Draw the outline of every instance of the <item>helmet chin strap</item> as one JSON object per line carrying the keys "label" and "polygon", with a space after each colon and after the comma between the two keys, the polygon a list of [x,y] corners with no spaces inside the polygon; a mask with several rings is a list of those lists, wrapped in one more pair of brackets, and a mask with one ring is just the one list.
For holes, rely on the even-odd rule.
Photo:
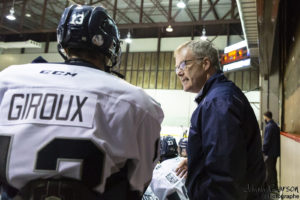
{"label": "helmet chin strap", "polygon": [[114,74],[118,76],[120,78],[124,79],[125,77],[125,76],[118,72],[114,70],[111,70],[112,67],[107,65],[104,66],[105,72]]}
{"label": "helmet chin strap", "polygon": [[111,70],[111,74],[112,73],[116,75],[120,78],[124,79],[126,77],[120,73],[116,71]]}
{"label": "helmet chin strap", "polygon": [[107,65],[104,66],[104,71],[110,73],[111,71],[110,67],[111,69],[111,67]]}
{"label": "helmet chin strap", "polygon": [[66,55],[62,53],[64,52],[61,51],[62,47],[59,43],[57,46],[57,48],[59,53],[66,62],[68,59]]}

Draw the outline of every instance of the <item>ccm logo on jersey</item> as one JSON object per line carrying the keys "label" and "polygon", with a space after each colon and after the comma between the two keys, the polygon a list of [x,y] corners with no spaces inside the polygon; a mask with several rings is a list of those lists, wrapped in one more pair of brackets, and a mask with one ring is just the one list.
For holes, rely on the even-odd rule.
{"label": "ccm logo on jersey", "polygon": [[43,70],[39,72],[42,74],[48,74],[59,75],[68,76],[72,76],[73,77],[77,75],[77,73],[66,72],[62,71],[57,71],[47,70]]}
{"label": "ccm logo on jersey", "polygon": [[28,92],[28,90],[22,92],[18,91],[13,92],[9,91],[6,93],[3,99],[3,104],[1,104],[1,119],[3,119],[3,114],[6,113],[5,119],[6,119],[4,123],[12,124],[19,123],[33,123],[56,124],[91,127],[92,125],[93,117],[96,104],[96,95],[90,94],[78,94],[64,91],[49,89],[53,91],[49,91],[45,92],[34,88],[34,91]]}

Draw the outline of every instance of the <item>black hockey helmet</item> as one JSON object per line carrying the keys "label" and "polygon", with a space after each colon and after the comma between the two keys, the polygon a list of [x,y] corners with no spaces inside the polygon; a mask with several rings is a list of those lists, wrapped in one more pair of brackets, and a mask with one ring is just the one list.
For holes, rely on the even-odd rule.
{"label": "black hockey helmet", "polygon": [[186,138],[181,138],[178,144],[180,148],[187,148],[188,143],[188,139]]}
{"label": "black hockey helmet", "polygon": [[120,60],[121,53],[120,44],[120,36],[119,31],[113,19],[108,15],[107,10],[100,6],[95,7],[84,5],[72,5],[65,9],[58,26],[57,31],[57,37],[59,49],[60,54],[62,55],[61,48],[77,48],[97,51],[103,54],[111,60],[111,67],[115,66]]}
{"label": "black hockey helmet", "polygon": [[181,155],[184,148],[186,151],[188,144],[188,138],[181,138],[178,144],[179,148],[179,154]]}
{"label": "black hockey helmet", "polygon": [[163,136],[165,137],[161,138],[161,146],[160,151],[161,157],[166,157],[170,158],[175,157],[178,155],[177,147],[178,149],[177,143],[175,138],[169,135],[167,136]]}

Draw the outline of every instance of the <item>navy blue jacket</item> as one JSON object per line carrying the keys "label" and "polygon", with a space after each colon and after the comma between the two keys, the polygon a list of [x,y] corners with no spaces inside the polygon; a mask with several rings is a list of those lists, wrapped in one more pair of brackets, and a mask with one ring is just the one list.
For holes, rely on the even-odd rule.
{"label": "navy blue jacket", "polygon": [[270,120],[267,124],[265,128],[264,138],[263,149],[263,153],[268,156],[271,157],[276,157],[280,156],[280,130],[276,123],[272,120]]}
{"label": "navy blue jacket", "polygon": [[230,200],[259,199],[257,192],[247,193],[253,189],[247,189],[260,187],[263,183],[265,178],[265,167],[261,150],[262,146],[259,128],[255,115],[248,101],[245,96],[238,87],[230,81],[221,73],[215,73],[206,83],[196,99],[198,106],[192,115],[189,135],[188,152],[188,175],[186,183],[190,199],[195,200]]}

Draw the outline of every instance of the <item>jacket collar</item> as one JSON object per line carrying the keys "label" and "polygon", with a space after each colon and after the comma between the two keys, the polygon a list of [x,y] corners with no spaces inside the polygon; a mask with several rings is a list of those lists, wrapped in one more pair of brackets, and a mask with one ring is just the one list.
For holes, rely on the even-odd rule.
{"label": "jacket collar", "polygon": [[219,70],[220,71],[218,71],[208,79],[196,97],[195,100],[196,103],[199,104],[205,96],[211,87],[215,82],[218,79],[223,76],[224,76],[223,72]]}

